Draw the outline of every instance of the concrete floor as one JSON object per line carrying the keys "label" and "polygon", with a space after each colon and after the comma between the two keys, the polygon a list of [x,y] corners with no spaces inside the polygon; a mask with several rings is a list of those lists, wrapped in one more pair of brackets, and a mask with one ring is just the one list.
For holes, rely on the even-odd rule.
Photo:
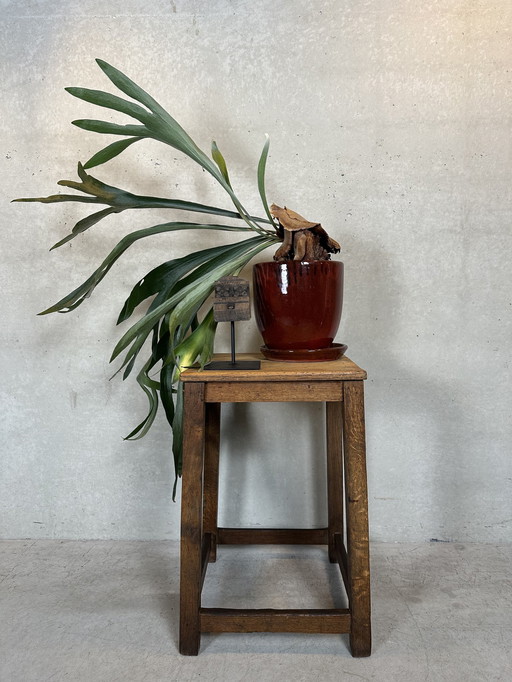
{"label": "concrete floor", "polygon": [[[0,544],[0,682],[134,682],[206,680],[213,681],[334,680],[375,680],[379,682],[512,681],[512,546],[444,544],[372,544],[374,653],[370,659],[351,659],[345,636],[255,634],[203,636],[200,656],[191,658],[178,655],[178,545],[170,542],[80,541],[5,541]],[[217,564],[209,567],[203,601],[207,606],[320,607],[340,603],[338,575],[321,548],[274,547],[258,548],[222,547]]]}

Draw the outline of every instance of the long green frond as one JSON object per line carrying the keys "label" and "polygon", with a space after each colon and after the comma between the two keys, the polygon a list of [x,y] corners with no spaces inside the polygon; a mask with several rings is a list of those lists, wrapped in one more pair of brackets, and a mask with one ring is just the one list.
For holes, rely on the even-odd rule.
{"label": "long green frond", "polygon": [[226,246],[219,246],[195,252],[183,257],[165,262],[145,275],[133,288],[118,317],[117,325],[129,318],[137,306],[148,298],[162,291],[171,290],[180,278],[203,263],[212,259],[226,251]]}
{"label": "long green frond", "polygon": [[218,179],[223,179],[214,165],[207,156],[198,146],[175,119],[149,94],[123,73],[103,60],[96,59],[97,63],[114,85],[130,97],[143,104],[155,114],[156,118],[152,118],[149,124],[153,137],[169,144],[189,156]]}
{"label": "long green frond", "polygon": [[137,376],[137,381],[140,386],[148,398],[149,406],[149,411],[147,415],[140,424],[133,429],[125,438],[125,440],[136,440],[141,438],[148,432],[154,421],[158,410],[158,392],[160,387],[159,383],[151,379],[148,374],[149,370],[152,366],[152,357],[145,364]]}
{"label": "long green frond", "polygon": [[71,233],[52,246],[50,250],[53,250],[68,242],[91,227],[110,214],[118,212],[118,209],[111,207],[95,213],[77,222],[73,228]]}
{"label": "long green frond", "polygon": [[[115,347],[111,357],[111,361],[117,357],[121,352],[143,335],[147,338],[156,321],[162,316],[176,307],[179,313],[172,311],[169,323],[169,331],[171,340],[179,324],[187,320],[187,315],[191,318],[190,313],[195,312],[211,291],[215,282],[222,277],[229,274],[270,244],[272,240],[262,237],[256,237],[226,248],[223,253],[209,261],[192,273],[186,281],[186,285],[182,287],[155,309],[147,312],[145,316],[137,322],[124,334]],[[183,300],[187,300],[185,304],[178,308],[178,306]]]}
{"label": "long green frond", "polygon": [[132,124],[122,125],[100,120],[92,119],[79,119],[72,121],[72,124],[84,130],[104,134],[133,136],[140,137],[150,137],[149,131],[146,126],[130,125]]}
{"label": "long green frond", "polygon": [[102,107],[111,109],[128,115],[136,119],[145,125],[151,118],[151,113],[145,109],[134,103],[126,100],[115,95],[102,91],[78,87],[68,87],[64,89],[72,95],[82,100]]}
{"label": "long green frond", "polygon": [[120,256],[133,244],[140,239],[166,232],[181,230],[197,229],[233,231],[243,231],[243,228],[238,228],[231,226],[173,222],[158,225],[133,232],[126,236],[118,243],[101,264],[87,280],[78,287],[56,303],[40,313],[42,315],[54,312],[69,312],[74,309],[90,296],[95,287],[100,283]]}

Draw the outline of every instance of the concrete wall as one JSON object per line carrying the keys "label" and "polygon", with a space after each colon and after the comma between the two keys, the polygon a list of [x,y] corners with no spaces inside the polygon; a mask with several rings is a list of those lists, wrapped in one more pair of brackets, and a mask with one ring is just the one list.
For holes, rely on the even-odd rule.
{"label": "concrete wall", "polygon": [[[77,160],[86,160],[104,140],[68,125],[73,118],[98,117],[97,110],[67,95],[64,86],[109,87],[93,59],[98,56],[116,65],[156,96],[207,150],[214,137],[229,160],[240,194],[255,211],[259,206],[254,171],[266,131],[272,139],[267,185],[269,198],[321,222],[342,245],[346,272],[345,310],[338,340],[349,344],[349,355],[368,370],[367,407],[372,537],[377,540],[511,541],[512,495],[510,356],[512,320],[511,155],[512,5],[509,0],[441,0],[424,4],[410,0],[327,1],[129,0],[2,0],[0,15],[2,70],[0,177],[3,191],[1,269],[1,428],[0,532],[3,537],[177,538],[180,506],[170,503],[172,476],[169,433],[163,418],[144,440],[127,443],[120,439],[144,416],[145,398],[132,381],[110,380],[109,353],[120,334],[114,319],[132,284],[157,263],[186,253],[200,239],[196,233],[163,236],[135,245],[88,301],[72,314],[36,318],[36,313],[79,284],[127,231],[170,219],[165,211],[111,217],[59,251],[46,251],[89,211],[78,205],[7,204],[12,197],[53,194],[58,178],[74,179]],[[222,520],[223,524],[316,525],[324,522],[324,466],[314,450],[323,444],[322,413],[319,405],[239,406],[226,408]],[[172,149],[149,142],[133,148],[95,173],[103,180],[135,192],[229,204],[206,176]],[[256,350],[261,342],[253,322],[240,326],[240,349]],[[208,245],[221,243],[225,236],[211,233],[205,240]],[[216,348],[226,350],[228,337],[222,332]]]}

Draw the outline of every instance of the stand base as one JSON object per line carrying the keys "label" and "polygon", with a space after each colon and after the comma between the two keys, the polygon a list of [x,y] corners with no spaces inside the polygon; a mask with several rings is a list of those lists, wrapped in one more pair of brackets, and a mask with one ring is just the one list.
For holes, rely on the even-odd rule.
{"label": "stand base", "polygon": [[260,348],[262,354],[266,359],[282,361],[301,362],[311,362],[332,361],[338,359],[343,356],[347,349],[347,345],[334,343],[330,346],[325,348],[315,349],[275,349],[269,348],[265,345]]}
{"label": "stand base", "polygon": [[215,361],[210,363],[203,368],[205,371],[210,370],[259,370],[261,365],[260,361],[235,361],[234,363],[230,361]]}

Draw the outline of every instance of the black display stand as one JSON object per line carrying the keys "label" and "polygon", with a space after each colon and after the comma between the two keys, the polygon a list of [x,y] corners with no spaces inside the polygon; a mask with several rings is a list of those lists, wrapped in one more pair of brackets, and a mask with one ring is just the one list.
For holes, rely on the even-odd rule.
{"label": "black display stand", "polygon": [[259,370],[261,365],[260,361],[236,361],[235,340],[235,325],[234,321],[231,321],[231,361],[215,361],[210,363],[204,367],[204,370]]}

